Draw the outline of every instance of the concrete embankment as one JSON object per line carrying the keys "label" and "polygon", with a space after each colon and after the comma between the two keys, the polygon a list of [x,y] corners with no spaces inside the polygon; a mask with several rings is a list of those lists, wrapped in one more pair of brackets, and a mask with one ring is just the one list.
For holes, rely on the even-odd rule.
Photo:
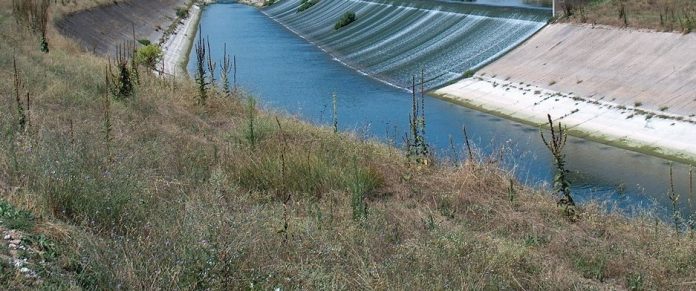
{"label": "concrete embankment", "polygon": [[567,125],[573,134],[626,148],[679,160],[696,160],[696,51],[696,35],[689,35],[563,24],[554,24],[545,28],[519,47],[495,62],[481,69],[473,78],[465,79],[436,91],[436,95],[454,100],[474,108],[532,124],[544,124],[547,114]]}
{"label": "concrete embankment", "polygon": [[185,68],[192,45],[193,40],[197,33],[197,25],[199,22],[201,12],[201,8],[197,5],[193,5],[189,11],[189,17],[183,20],[166,40],[162,43],[163,56],[161,66],[165,74],[176,76],[188,76]]}
{"label": "concrete embankment", "polygon": [[187,0],[128,0],[124,1],[115,1],[112,5],[101,6],[67,15],[56,23],[60,33],[73,39],[88,51],[101,55],[110,55],[115,53],[117,45],[135,39],[146,39],[156,43],[161,39],[167,29],[177,17],[175,8],[185,6]]}

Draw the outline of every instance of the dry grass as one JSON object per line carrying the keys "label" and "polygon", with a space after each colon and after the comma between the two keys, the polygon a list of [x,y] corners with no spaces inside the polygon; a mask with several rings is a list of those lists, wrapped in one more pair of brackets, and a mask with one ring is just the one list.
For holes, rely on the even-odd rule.
{"label": "dry grass", "polygon": [[696,29],[696,2],[689,0],[581,0],[567,0],[565,1],[574,4],[573,15],[563,20],[581,23],[604,24],[619,27],[628,27],[646,29],[653,29],[659,31],[672,31],[688,33]]}
{"label": "dry grass", "polygon": [[[197,92],[193,82],[165,80],[144,75],[133,99],[111,102],[112,142],[108,158],[103,130],[104,60],[80,52],[75,46],[49,29],[53,47],[50,54],[41,53],[26,33],[18,33],[4,3],[0,6],[0,55],[0,79],[12,80],[11,63],[14,55],[34,100],[29,114],[32,126],[24,133],[15,132],[11,82],[0,82],[0,149],[0,195],[19,208],[29,210],[36,218],[28,233],[47,236],[58,254],[37,267],[41,281],[25,280],[15,268],[2,266],[0,285],[6,288],[159,289],[430,289],[599,289],[639,287],[643,289],[688,289],[696,271],[696,242],[690,234],[679,234],[648,217],[632,219],[604,214],[595,206],[582,206],[579,222],[570,223],[549,194],[517,185],[514,201],[508,201],[509,174],[489,162],[422,168],[409,164],[401,151],[347,134],[334,134],[330,128],[318,128],[288,117],[280,117],[281,132],[272,113],[259,112],[256,122],[256,147],[250,145],[242,95],[229,98],[214,93],[205,108],[195,105]],[[368,210],[367,219],[354,220],[351,202],[353,189],[364,189]],[[45,251],[50,247],[35,245]]]}

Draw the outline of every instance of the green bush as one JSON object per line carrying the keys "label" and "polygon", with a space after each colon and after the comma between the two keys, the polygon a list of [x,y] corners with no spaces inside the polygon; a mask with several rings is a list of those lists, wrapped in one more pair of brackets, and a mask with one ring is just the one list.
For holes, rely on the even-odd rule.
{"label": "green bush", "polygon": [[188,18],[189,14],[189,12],[187,8],[185,7],[180,7],[176,8],[176,16],[181,19],[185,19]]}
{"label": "green bush", "polygon": [[136,55],[136,62],[145,66],[153,70],[157,64],[161,59],[163,55],[162,51],[157,45],[149,44],[138,49]]}
{"label": "green bush", "polygon": [[302,0],[297,12],[301,12],[306,10],[310,8],[316,4],[319,3],[319,0]]}
{"label": "green bush", "polygon": [[341,28],[350,24],[356,20],[356,15],[354,12],[350,11],[343,14],[341,18],[337,21],[334,28],[337,30]]}
{"label": "green bush", "polygon": [[18,209],[4,200],[0,200],[0,222],[5,226],[11,229],[29,230],[33,226],[33,222],[34,218],[30,212]]}

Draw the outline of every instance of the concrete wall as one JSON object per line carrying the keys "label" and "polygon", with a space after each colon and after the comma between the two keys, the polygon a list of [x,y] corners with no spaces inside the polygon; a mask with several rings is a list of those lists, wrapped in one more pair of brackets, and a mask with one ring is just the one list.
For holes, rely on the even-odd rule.
{"label": "concrete wall", "polygon": [[135,39],[147,39],[156,43],[171,23],[176,17],[176,7],[185,5],[186,0],[124,0],[107,6],[103,6],[71,14],[58,21],[57,27],[61,33],[73,39],[88,51],[101,55],[113,55],[116,50],[116,45],[132,40],[135,31]]}
{"label": "concrete wall", "polygon": [[684,34],[655,32],[571,24],[554,24],[545,28],[525,43],[499,60],[479,71],[489,76],[523,82],[558,91],[595,99],[614,102],[627,106],[633,106],[639,101],[642,108],[657,110],[667,107],[665,111],[683,115],[696,114],[696,34]]}

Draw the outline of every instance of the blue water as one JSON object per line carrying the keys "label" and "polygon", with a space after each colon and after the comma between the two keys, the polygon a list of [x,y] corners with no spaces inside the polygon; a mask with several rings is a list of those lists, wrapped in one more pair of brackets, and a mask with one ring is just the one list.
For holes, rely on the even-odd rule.
{"label": "blue water", "polygon": [[[519,44],[544,26],[552,15],[550,10],[502,7],[485,5],[459,4],[435,1],[399,1],[397,5],[385,0],[362,0],[322,1],[299,14],[297,10],[301,0],[284,0],[262,11],[267,15],[348,65],[360,71],[400,87],[408,87],[412,81],[412,76],[423,73],[427,88],[437,87],[460,78],[468,71],[477,69]],[[337,30],[333,27],[336,21],[349,11],[354,12],[357,18],[353,23]]]}
{"label": "blue water", "polygon": [[[289,31],[254,8],[237,4],[213,4],[205,8],[201,21],[203,34],[211,37],[212,54],[215,59],[222,59],[223,43],[227,45],[228,52],[236,55],[238,66],[238,81],[241,87],[255,95],[264,107],[294,115],[314,123],[325,124],[330,122],[332,94],[337,93],[339,126],[342,130],[358,132],[400,146],[407,127],[412,94],[404,90],[390,86],[370,77],[360,74],[336,61],[331,56]],[[579,203],[594,200],[606,203],[608,208],[617,208],[630,213],[646,210],[659,213],[667,218],[671,204],[666,194],[669,187],[669,161],[576,138],[571,137],[566,148],[568,154],[567,163],[573,185],[574,196]],[[427,139],[436,149],[439,158],[464,159],[462,126],[466,126],[470,138],[482,157],[498,156],[501,152],[503,167],[513,172],[522,181],[532,186],[548,187],[553,175],[552,159],[539,139],[539,129],[475,111],[428,96],[425,101],[427,124]],[[695,207],[690,207],[688,165],[674,164],[676,190],[682,194],[680,201],[681,213],[687,216]],[[192,73],[195,63],[191,62],[188,68]],[[196,60],[192,52],[191,60]]]}

